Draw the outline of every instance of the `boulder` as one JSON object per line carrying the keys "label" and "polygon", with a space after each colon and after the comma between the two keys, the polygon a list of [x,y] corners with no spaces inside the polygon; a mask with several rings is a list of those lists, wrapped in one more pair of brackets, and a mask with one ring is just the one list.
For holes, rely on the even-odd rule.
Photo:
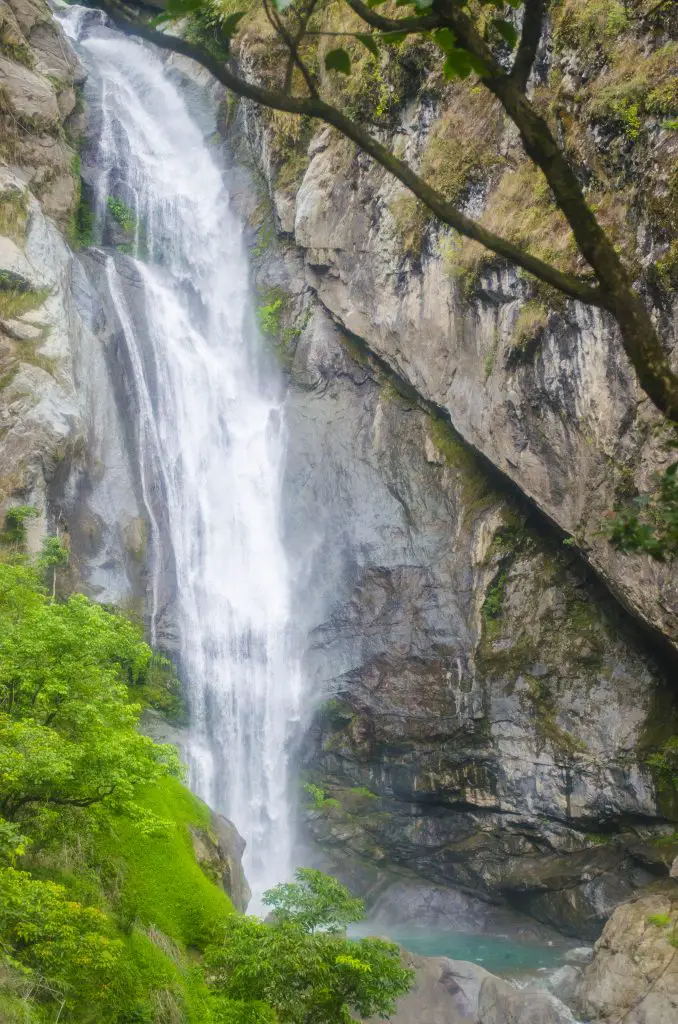
{"label": "boulder", "polygon": [[670,880],[654,884],[651,891],[616,909],[596,945],[593,961],[584,971],[576,991],[574,1005],[587,1019],[613,1024],[621,1020],[626,1024],[674,1024],[678,1018],[678,954],[675,937],[678,918],[678,884]]}
{"label": "boulder", "polygon": [[209,829],[191,828],[193,847],[196,859],[205,873],[227,892],[237,910],[244,912],[252,896],[242,866],[241,860],[246,844],[233,824],[222,815],[212,812]]}
{"label": "boulder", "polygon": [[580,966],[588,965],[592,961],[594,953],[593,947],[584,946],[573,948],[567,951],[564,955],[565,964]]}
{"label": "boulder", "polygon": [[403,961],[416,970],[416,980],[413,989],[399,1000],[395,1014],[391,1018],[391,1024],[574,1024],[569,1010],[549,992],[531,987],[518,988],[473,963],[445,958],[420,957],[404,952]]}
{"label": "boulder", "polygon": [[7,110],[22,122],[27,122],[32,127],[55,127],[59,121],[59,111],[55,92],[48,80],[24,65],[12,61],[0,55],[0,87],[2,91],[2,110]]}

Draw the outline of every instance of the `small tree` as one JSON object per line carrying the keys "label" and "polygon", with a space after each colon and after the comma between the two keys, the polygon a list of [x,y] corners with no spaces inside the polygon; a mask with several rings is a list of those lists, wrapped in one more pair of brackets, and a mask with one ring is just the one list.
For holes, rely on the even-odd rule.
{"label": "small tree", "polygon": [[42,548],[42,552],[38,561],[39,566],[44,569],[47,574],[51,568],[51,588],[52,600],[55,600],[56,590],[57,567],[62,567],[67,565],[69,560],[69,553],[68,549],[62,542],[57,535],[44,538]]}
{"label": "small tree", "polygon": [[384,1017],[394,1012],[397,999],[411,988],[414,973],[401,965],[398,947],[381,939],[369,938],[352,941],[342,932],[346,924],[364,917],[364,905],[336,880],[315,870],[299,869],[294,883],[284,883],[265,893],[263,902],[274,910],[270,925],[252,917],[234,916],[226,924],[222,943],[207,949],[206,960],[213,984],[220,995],[229,1001],[256,1002],[272,1007],[281,1024],[340,1024],[354,1020],[354,1013],[362,1018],[378,1015]]}

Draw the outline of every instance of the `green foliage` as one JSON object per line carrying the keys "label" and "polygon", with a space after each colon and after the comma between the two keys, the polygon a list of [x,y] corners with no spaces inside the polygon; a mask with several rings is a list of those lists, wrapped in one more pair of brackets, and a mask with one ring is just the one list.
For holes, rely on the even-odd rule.
{"label": "green foliage", "polygon": [[28,218],[28,194],[16,187],[10,187],[0,191],[0,235],[6,235],[19,242],[24,239]]}
{"label": "green foliage", "polygon": [[656,276],[663,287],[667,290],[678,288],[678,241],[673,241],[665,255],[656,262],[654,268]]}
{"label": "green foliage", "polygon": [[42,547],[42,551],[38,561],[38,565],[43,568],[63,566],[68,565],[69,555],[68,549],[57,536],[49,536],[44,538]]}
{"label": "green foliage", "polygon": [[214,986],[230,1000],[258,1001],[272,1008],[281,1024],[329,1024],[376,1015],[383,1017],[394,1011],[396,999],[411,987],[414,973],[400,966],[398,947],[379,939],[348,940],[341,932],[342,926],[363,916],[365,908],[342,885],[318,872],[305,869],[297,872],[297,882],[279,886],[265,894],[264,901],[274,912],[273,924],[267,925],[253,918],[233,916],[227,922],[222,942],[207,950],[206,961]]}
{"label": "green foliage", "polygon": [[134,686],[133,693],[134,697],[145,705],[159,711],[171,724],[182,725],[187,724],[187,709],[182,694],[181,682],[174,665],[169,658],[154,652],[145,669]]}
{"label": "green foliage", "polygon": [[88,248],[94,244],[94,237],[95,217],[93,209],[80,188],[76,207],[68,226],[68,238],[72,247],[77,250]]}
{"label": "green foliage", "polygon": [[652,770],[658,786],[666,792],[673,792],[678,790],[678,736],[671,736],[659,750],[648,758],[648,763]]}
{"label": "green foliage", "polygon": [[27,505],[9,507],[5,514],[5,530],[0,536],[0,541],[4,544],[14,545],[17,549],[23,549],[27,540],[27,528],[26,524],[28,520],[40,517],[40,512],[35,506]]}
{"label": "green foliage", "polygon": [[4,277],[0,271],[0,318],[11,319],[19,316],[42,305],[51,292],[48,288],[35,290],[19,287],[8,278]]}
{"label": "green foliage", "polygon": [[[174,749],[158,745],[136,732],[139,705],[131,702],[129,693],[144,691],[152,658],[135,625],[78,595],[63,603],[50,601],[40,584],[40,567],[0,563],[0,977],[0,1013],[16,1014],[16,1020],[162,1024],[166,1021],[211,1022],[207,982],[183,951],[207,944],[233,909],[227,895],[201,871],[193,853],[191,828],[209,829],[209,812],[175,777],[180,770]],[[61,564],[63,553],[53,544],[47,562]]]}
{"label": "green foliage", "polygon": [[[19,1022],[89,1024],[297,1024],[335,1024],[353,1011],[365,1015],[389,1012],[397,996],[409,987],[411,974],[400,967],[397,948],[375,939],[352,943],[340,933],[346,924],[363,916],[363,904],[334,880],[316,871],[300,870],[295,883],[279,885],[264,896],[273,913],[273,925],[236,915],[226,894],[198,865],[193,837],[209,838],[210,810],[180,784],[175,753],[136,732],[139,707],[129,698],[165,686],[153,677],[153,657],[133,624],[77,594],[64,602],[50,600],[40,583],[40,568],[23,561],[0,566],[0,1019]],[[57,541],[45,553],[46,566],[62,565],[63,550]],[[159,673],[165,679],[170,664],[159,658]]]}
{"label": "green foliage", "polygon": [[467,521],[489,508],[498,500],[498,496],[489,483],[486,475],[471,451],[462,440],[448,421],[441,417],[435,417],[430,420],[430,438],[443,457],[446,463],[458,471],[464,508],[464,516]]}
{"label": "green foliage", "polygon": [[[166,778],[137,792],[135,802],[138,809],[136,818],[129,815],[116,815],[96,834],[92,857],[107,877],[115,877],[118,881],[117,909],[122,920],[130,926],[136,921],[155,928],[184,947],[202,949],[215,937],[223,921],[234,911],[228,896],[203,873],[196,861],[192,846],[191,829],[210,830],[209,809],[174,778]],[[139,841],[139,817],[160,825],[146,831],[143,843]]]}
{"label": "green foliage", "polygon": [[678,549],[678,462],[673,464],[664,472],[655,476],[653,490],[637,497],[629,504],[618,508],[611,514],[604,530],[614,547],[621,551],[648,554],[654,559],[662,562],[674,557]]}
{"label": "green foliage", "polygon": [[334,70],[347,75],[351,73],[351,60],[347,51],[342,48],[337,48],[328,52],[325,57],[325,66],[327,70]]}
{"label": "green foliage", "polygon": [[272,336],[278,334],[281,329],[281,319],[284,308],[284,300],[282,296],[276,296],[269,302],[265,302],[257,307],[257,317],[260,329],[266,335]]}
{"label": "green foliage", "polygon": [[80,997],[88,998],[88,989],[96,989],[116,970],[123,943],[113,938],[110,923],[101,911],[93,907],[85,907],[69,898],[64,886],[32,879],[29,874],[9,867],[0,869],[0,937],[3,944],[12,950],[7,960],[10,966],[48,976],[52,984],[63,990],[69,988],[80,974]]}
{"label": "green foliage", "polygon": [[335,879],[314,869],[300,868],[295,875],[296,881],[292,883],[283,883],[266,892],[263,899],[264,904],[270,907],[277,923],[294,923],[305,931],[311,933],[319,929],[334,933],[341,932],[348,924],[362,919],[365,915],[364,904],[360,899],[354,898],[348,890]]}
{"label": "green foliage", "polygon": [[647,922],[657,927],[663,928],[668,927],[671,922],[670,914],[653,914],[648,916]]}
{"label": "green foliage", "polygon": [[656,914],[648,915],[647,920],[649,924],[662,930],[669,944],[678,948],[678,916],[673,916],[667,913],[660,913]]}
{"label": "green foliage", "polygon": [[335,809],[340,809],[341,805],[337,799],[327,797],[325,791],[320,787],[312,783],[305,783],[303,789],[310,798],[311,805],[314,810],[322,811],[326,812]]}
{"label": "green foliage", "polygon": [[504,565],[499,570],[488,589],[482,608],[483,617],[486,621],[499,619],[502,613],[503,609],[505,593],[508,580],[508,566]]}
{"label": "green foliage", "polygon": [[180,769],[173,748],[158,746],[135,730],[139,707],[130,703],[126,683],[145,669],[151,653],[132,624],[77,594],[64,603],[51,603],[40,586],[37,571],[30,566],[0,564],[0,812],[7,820],[39,822],[49,807],[89,806],[102,802],[113,809],[132,809],[136,787]]}
{"label": "green foliage", "polygon": [[124,202],[115,196],[109,195],[107,199],[107,209],[115,221],[122,227],[124,231],[130,233],[134,230],[136,223],[136,214]]}

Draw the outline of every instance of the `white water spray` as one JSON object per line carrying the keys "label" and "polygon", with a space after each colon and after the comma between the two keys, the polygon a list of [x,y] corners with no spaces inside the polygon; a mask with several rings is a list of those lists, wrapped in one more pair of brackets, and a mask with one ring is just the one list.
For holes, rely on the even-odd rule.
{"label": "white water spray", "polygon": [[[161,533],[166,523],[176,569],[177,608],[182,664],[191,709],[190,784],[198,794],[232,820],[248,842],[244,866],[255,897],[290,872],[292,839],[287,758],[293,727],[299,716],[300,678],[298,661],[291,651],[288,571],[280,535],[279,508],[284,436],[278,381],[267,381],[257,356],[258,340],[249,309],[246,260],[238,220],[230,209],[222,175],[178,90],[151,49],[98,28],[80,41],[80,49],[100,89],[101,118],[96,195],[100,214],[105,206],[112,176],[124,183],[137,217],[136,245],[150,254],[148,261],[135,260],[143,291],[144,316],[135,315],[113,257],[107,260],[108,283],[128,352],[137,400],[140,479],[150,527],[150,629],[154,640],[157,628]],[[65,29],[77,39],[83,9],[65,14]]]}

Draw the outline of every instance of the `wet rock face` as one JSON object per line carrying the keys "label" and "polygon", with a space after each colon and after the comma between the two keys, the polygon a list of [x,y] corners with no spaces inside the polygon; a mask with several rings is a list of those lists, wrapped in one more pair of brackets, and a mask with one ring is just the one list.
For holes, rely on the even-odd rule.
{"label": "wet rock face", "polygon": [[[53,18],[48,5],[42,0],[4,0],[0,5],[0,84],[3,98],[0,107],[0,126],[9,163],[18,168],[47,215],[55,218],[62,228],[66,226],[76,200],[77,181],[73,173],[74,150],[67,140],[67,135],[77,136],[76,87],[83,82],[84,75],[72,47]],[[65,136],[63,128],[70,118],[69,131]]]}
{"label": "wet rock face", "polygon": [[381,378],[376,363],[350,355],[342,332],[317,308],[300,337],[291,365],[288,403],[287,534],[298,574],[300,616],[314,612],[302,625],[312,633],[306,668],[320,701],[305,747],[304,768],[324,796],[306,801],[308,832],[323,847],[334,869],[374,897],[394,864],[438,884],[456,886],[489,902],[512,906],[575,937],[596,938],[612,909],[669,864],[654,865],[633,848],[640,834],[663,828],[653,785],[639,749],[656,708],[669,693],[663,674],[629,621],[569,551],[543,535],[493,488],[444,425]]}
{"label": "wet rock face", "polygon": [[97,335],[103,319],[95,287],[66,243],[80,188],[76,147],[85,124],[77,94],[85,75],[69,42],[44,0],[12,0],[0,3],[0,133],[4,142],[0,162],[0,521],[11,505],[32,504],[42,513],[40,519],[30,521],[29,549],[39,550],[44,533],[58,531],[70,548],[70,570],[64,586],[77,585],[93,596],[140,614],[145,530],[113,386],[106,363],[106,347]]}
{"label": "wet rock face", "polygon": [[68,464],[82,441],[83,427],[75,391],[73,352],[78,326],[70,293],[71,265],[69,252],[51,216],[65,223],[73,207],[75,184],[71,166],[74,154],[64,139],[64,126],[75,105],[74,85],[81,75],[76,57],[57,26],[46,3],[30,0],[14,0],[0,4],[0,133],[3,139],[0,183],[0,515],[12,504],[31,502],[44,514],[39,527],[31,531],[30,544],[39,546],[50,501],[49,492],[61,466]]}
{"label": "wet rock face", "polygon": [[[651,853],[669,810],[659,805],[645,755],[677,730],[672,670],[660,665],[610,593],[672,644],[677,640],[675,570],[616,553],[599,532],[606,513],[632,487],[646,488],[655,469],[669,463],[660,422],[634,381],[610,320],[569,301],[550,311],[528,346],[516,344],[519,318],[534,295],[526,281],[507,268],[482,262],[471,284],[450,268],[447,234],[430,224],[415,255],[406,249],[395,211],[403,193],[389,176],[323,126],[312,137],[297,186],[278,187],[287,169],[267,120],[245,103],[237,126],[267,182],[283,250],[259,257],[258,286],[282,288],[297,339],[283,354],[291,378],[287,414],[290,449],[286,481],[288,542],[297,566],[300,629],[311,634],[306,670],[318,702],[304,749],[304,767],[313,788],[305,801],[307,829],[336,871],[374,900],[391,879],[392,865],[438,885],[452,886],[492,904],[515,907],[574,936],[594,940],[616,905],[670,867]],[[399,107],[386,129],[399,153],[418,164],[435,114],[423,93]],[[532,515],[525,508],[538,509],[573,538],[570,548]],[[657,315],[668,346],[675,343],[675,321],[667,307]],[[530,500],[527,506],[507,504],[508,481]],[[239,56],[246,72],[258,61],[245,41]],[[609,590],[605,591],[574,554],[578,548]],[[468,201],[475,216],[487,198],[480,188]],[[485,459],[476,463],[460,437]]]}
{"label": "wet rock face", "polygon": [[[637,615],[677,642],[678,632],[676,579],[673,570],[615,553],[599,533],[605,515],[613,506],[625,479],[646,487],[653,469],[669,464],[656,433],[659,420],[636,385],[613,327],[600,313],[570,303],[562,313],[550,317],[536,352],[516,355],[511,342],[520,311],[530,292],[512,270],[489,270],[482,275],[470,299],[462,295],[460,282],[447,273],[434,236],[416,264],[404,258],[390,210],[398,192],[390,178],[359,155],[343,161],[344,146],[326,134],[317,144],[296,198],[294,238],[305,254],[308,282],[335,319],[363,339],[426,398],[447,410],[456,429],[582,546],[592,564]],[[404,125],[413,152],[417,145],[417,125]],[[667,327],[667,343],[675,343],[675,326]]]}

